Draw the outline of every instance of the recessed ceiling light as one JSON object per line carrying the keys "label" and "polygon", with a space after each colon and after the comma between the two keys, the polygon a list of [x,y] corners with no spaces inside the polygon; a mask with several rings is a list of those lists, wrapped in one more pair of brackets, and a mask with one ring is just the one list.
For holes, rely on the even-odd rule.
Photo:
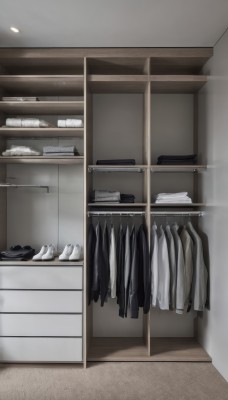
{"label": "recessed ceiling light", "polygon": [[15,27],[10,27],[10,30],[15,33],[19,33],[19,29]]}

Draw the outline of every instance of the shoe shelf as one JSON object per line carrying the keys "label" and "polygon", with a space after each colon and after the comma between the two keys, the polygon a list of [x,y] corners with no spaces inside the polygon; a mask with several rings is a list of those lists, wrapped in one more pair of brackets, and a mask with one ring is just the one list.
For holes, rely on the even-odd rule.
{"label": "shoe shelf", "polygon": [[25,261],[7,261],[1,260],[0,263],[0,267],[4,265],[4,267],[7,266],[40,266],[38,267],[43,266],[43,267],[48,266],[58,267],[65,266],[73,266],[71,267],[78,266],[82,266],[84,265],[84,261],[83,260],[75,261],[60,261],[56,256],[53,260],[47,261],[35,261],[31,260]]}
{"label": "shoe shelf", "polygon": [[204,165],[152,165],[151,164],[150,169],[152,173],[172,172],[202,172],[206,170],[208,166]]}
{"label": "shoe shelf", "polygon": [[146,170],[148,167],[144,165],[89,165],[88,168],[88,172],[135,172],[140,173]]}
{"label": "shoe shelf", "polygon": [[75,137],[82,138],[84,135],[84,128],[60,128],[56,127],[46,128],[16,128],[0,127],[0,136],[12,138],[15,137],[21,138],[38,137],[42,137],[46,138],[53,137]]}
{"label": "shoe shelf", "polygon": [[6,90],[8,93],[8,95],[35,95],[33,96],[45,95],[49,96],[54,95],[66,95],[83,96],[84,82],[84,75],[0,75],[0,88]]}
{"label": "shoe shelf", "polygon": [[57,114],[73,114],[71,115],[78,114],[84,114],[84,101],[26,101],[22,102],[14,101],[0,101],[0,112],[3,112],[7,114],[22,114],[26,115],[33,114],[31,115],[40,114],[46,115]]}
{"label": "shoe shelf", "polygon": [[57,157],[33,156],[28,157],[22,156],[13,156],[9,157],[1,156],[0,159],[0,164],[56,164],[54,165],[62,164],[67,165],[78,164],[82,164],[85,157],[81,156],[77,156]]}

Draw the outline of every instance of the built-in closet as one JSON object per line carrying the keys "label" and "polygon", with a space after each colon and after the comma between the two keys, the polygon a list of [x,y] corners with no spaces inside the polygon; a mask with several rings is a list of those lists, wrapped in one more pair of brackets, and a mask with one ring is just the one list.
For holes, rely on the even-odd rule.
{"label": "built-in closet", "polygon": [[[0,361],[8,362],[83,362],[85,366],[90,361],[210,361],[210,357],[197,342],[197,323],[200,313],[192,312],[182,315],[154,309],[144,316],[141,309],[139,319],[119,318],[115,299],[109,299],[103,307],[88,302],[89,279],[87,238],[89,223],[97,221],[118,224],[146,224],[149,247],[152,224],[183,223],[190,218],[197,227],[199,218],[206,218],[206,204],[201,202],[200,176],[207,170],[203,155],[198,152],[198,93],[207,81],[207,76],[201,74],[202,67],[214,52],[209,48],[157,49],[153,48],[117,49],[0,49],[0,85],[1,95],[38,95],[41,101],[33,103],[0,102],[1,126],[8,115],[38,115],[49,120],[54,126],[58,116],[84,116],[84,128],[0,128],[1,152],[10,144],[25,142],[40,148],[46,143],[75,143],[81,156],[64,159],[60,158],[49,159],[42,156],[31,159],[23,157],[8,158],[0,156],[1,172],[1,181],[36,187],[0,188],[1,208],[1,250],[13,244],[29,242],[38,249],[44,242],[53,242],[59,252],[65,244],[78,242],[84,247],[84,260],[77,263],[62,263],[57,260],[47,263],[37,262],[0,263]],[[91,192],[96,189],[118,191],[135,194],[135,203],[123,204],[97,204],[91,202]],[[153,198],[158,192],[175,192],[187,190],[194,202],[185,206],[155,204]],[[197,153],[198,164],[173,166],[156,164],[159,154],[183,154]],[[96,165],[97,159],[115,159],[133,158],[137,161],[135,166]]]}

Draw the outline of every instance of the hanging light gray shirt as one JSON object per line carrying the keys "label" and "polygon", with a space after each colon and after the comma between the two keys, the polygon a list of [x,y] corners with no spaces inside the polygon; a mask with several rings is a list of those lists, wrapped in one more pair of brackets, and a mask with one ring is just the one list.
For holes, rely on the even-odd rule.
{"label": "hanging light gray shirt", "polygon": [[117,270],[117,266],[116,247],[116,243],[114,226],[111,226],[110,241],[109,257],[110,275],[110,282],[111,294],[111,298],[115,298],[116,296],[116,286]]}
{"label": "hanging light gray shirt", "polygon": [[168,253],[168,249],[166,237],[164,231],[162,227],[160,227],[160,236],[158,242],[158,291],[157,296],[159,308],[163,310],[169,310],[169,295],[170,279],[169,258]]}
{"label": "hanging light gray shirt", "polygon": [[185,266],[183,250],[181,240],[178,232],[178,228],[179,228],[177,224],[174,224],[171,229],[173,236],[175,248],[176,264],[176,271],[177,275],[176,284],[176,313],[181,314],[184,312],[186,287],[185,278]]}
{"label": "hanging light gray shirt", "polygon": [[167,225],[165,229],[166,236],[167,240],[168,250],[169,256],[170,276],[170,306],[173,311],[176,307],[176,280],[177,276],[176,271],[176,259],[175,250],[174,239],[171,230],[170,225]]}
{"label": "hanging light gray shirt", "polygon": [[193,307],[195,311],[203,311],[205,306],[207,294],[207,287],[208,273],[205,264],[203,254],[203,248],[201,239],[196,231],[193,226],[191,222],[188,222],[187,229],[193,241],[193,276],[192,291],[192,295]]}
{"label": "hanging light gray shirt", "polygon": [[152,306],[156,307],[157,300],[158,282],[158,244],[157,225],[153,223],[151,234],[151,302]]}
{"label": "hanging light gray shirt", "polygon": [[184,256],[185,264],[185,280],[186,288],[185,299],[185,303],[187,306],[190,302],[190,297],[192,284],[193,274],[193,242],[190,235],[186,229],[185,227],[184,227],[181,232],[180,236],[182,244]]}

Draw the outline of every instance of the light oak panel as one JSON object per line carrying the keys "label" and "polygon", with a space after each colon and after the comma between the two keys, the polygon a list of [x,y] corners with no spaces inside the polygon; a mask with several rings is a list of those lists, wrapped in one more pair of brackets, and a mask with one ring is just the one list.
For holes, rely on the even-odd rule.
{"label": "light oak panel", "polygon": [[3,112],[7,114],[34,115],[41,114],[45,115],[58,114],[80,114],[80,115],[84,113],[84,101],[29,101],[25,102],[7,101],[0,101],[0,112]]}
{"label": "light oak panel", "polygon": [[9,137],[27,138],[32,137],[42,137],[46,138],[53,137],[75,137],[82,138],[84,134],[84,128],[60,128],[56,127],[50,128],[12,128],[0,127],[0,136]]}

